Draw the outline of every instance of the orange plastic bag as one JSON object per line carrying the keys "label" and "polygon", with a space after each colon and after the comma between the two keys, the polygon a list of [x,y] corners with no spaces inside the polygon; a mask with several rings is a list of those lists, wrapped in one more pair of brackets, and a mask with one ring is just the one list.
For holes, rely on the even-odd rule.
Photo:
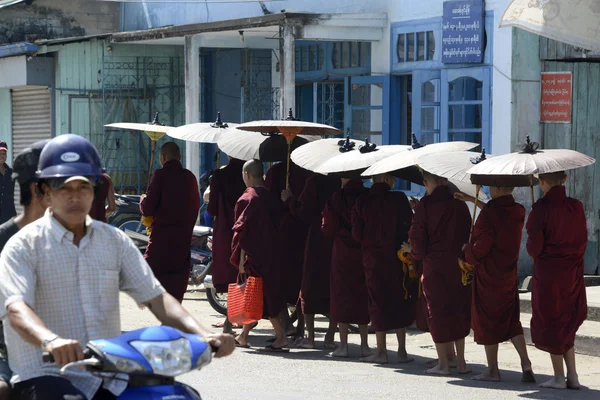
{"label": "orange plastic bag", "polygon": [[228,284],[228,319],[233,324],[250,324],[262,319],[263,313],[263,282],[262,278],[254,277],[250,277],[240,274],[236,283]]}

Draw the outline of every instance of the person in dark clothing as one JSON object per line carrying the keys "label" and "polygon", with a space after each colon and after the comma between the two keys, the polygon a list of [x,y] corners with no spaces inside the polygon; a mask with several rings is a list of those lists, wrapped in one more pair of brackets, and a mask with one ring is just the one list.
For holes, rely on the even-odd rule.
{"label": "person in dark clothing", "polygon": [[[114,212],[117,208],[115,200],[113,182],[108,174],[104,173],[100,177],[99,181],[95,187],[94,196],[94,201],[89,215],[94,219],[103,222],[107,222],[106,214]],[[105,204],[108,200],[108,206]]]}
{"label": "person in dark clothing", "polygon": [[[47,203],[43,194],[38,186],[38,180],[36,176],[36,172],[40,154],[48,140],[44,140],[35,143],[18,155],[15,160],[12,178],[18,181],[20,188],[20,203],[24,208],[21,214],[3,223],[0,227],[0,252],[8,241],[8,240],[22,228],[28,224],[42,217],[47,207]],[[9,400],[11,391],[10,380],[12,373],[8,364],[8,360],[7,351],[4,338],[4,331],[0,320],[0,400]]]}
{"label": "person in dark clothing", "polygon": [[142,196],[140,207],[143,216],[153,216],[152,230],[149,243],[146,250],[145,257],[156,277],[166,290],[181,303],[187,288],[191,264],[190,245],[194,228],[200,207],[200,199],[197,180],[193,173],[182,166],[180,148],[173,142],[167,142],[161,148],[160,153],[161,169],[155,171],[151,179],[147,193]]}
{"label": "person in dark clothing", "polygon": [[6,142],[0,140],[0,225],[17,215],[14,202],[14,182],[12,178],[12,174],[13,170],[6,164],[8,148]]}

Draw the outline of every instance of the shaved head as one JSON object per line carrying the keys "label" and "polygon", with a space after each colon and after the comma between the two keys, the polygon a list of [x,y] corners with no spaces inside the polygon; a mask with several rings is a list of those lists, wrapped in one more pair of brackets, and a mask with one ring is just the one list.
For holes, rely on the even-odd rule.
{"label": "shaved head", "polygon": [[540,174],[539,177],[542,180],[546,182],[551,186],[558,186],[562,185],[566,176],[566,175],[564,171],[561,171],[557,172],[544,174]]}
{"label": "shaved head", "polygon": [[168,143],[163,144],[160,150],[161,155],[165,158],[166,161],[177,160],[181,160],[181,154],[179,146],[174,142],[166,142]]}
{"label": "shaved head", "polygon": [[248,161],[244,164],[243,168],[243,172],[248,173],[249,176],[253,178],[258,178],[262,179],[264,172],[262,161],[255,159]]}

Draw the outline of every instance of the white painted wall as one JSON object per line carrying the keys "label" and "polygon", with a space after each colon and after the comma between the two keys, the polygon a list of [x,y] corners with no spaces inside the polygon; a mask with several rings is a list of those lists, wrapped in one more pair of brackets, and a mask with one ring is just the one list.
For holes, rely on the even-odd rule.
{"label": "white painted wall", "polygon": [[27,84],[27,73],[26,56],[18,56],[14,57],[9,57],[0,59],[0,88],[4,89],[28,85]]}

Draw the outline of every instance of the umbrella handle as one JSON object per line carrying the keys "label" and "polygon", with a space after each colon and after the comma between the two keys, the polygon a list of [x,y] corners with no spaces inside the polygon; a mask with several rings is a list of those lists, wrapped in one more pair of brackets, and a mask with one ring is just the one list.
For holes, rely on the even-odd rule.
{"label": "umbrella handle", "polygon": [[293,138],[290,138],[286,137],[287,145],[287,158],[286,177],[286,189],[287,189],[289,185],[290,167],[291,146]]}
{"label": "umbrella handle", "polygon": [[156,144],[157,146],[157,141],[153,140],[152,141],[151,150],[150,163],[148,173],[148,177],[147,190],[148,190],[150,182],[152,175],[152,171],[155,154]]}
{"label": "umbrella handle", "polygon": [[469,244],[471,241],[473,234],[474,223],[476,215],[477,205],[478,207],[479,196],[481,185],[476,185],[476,194],[474,204],[474,209],[471,224],[469,240]]}
{"label": "umbrella handle", "polygon": [[530,186],[531,197],[532,203],[532,207],[535,200],[534,192],[533,181],[533,175],[531,175],[529,176]]}

